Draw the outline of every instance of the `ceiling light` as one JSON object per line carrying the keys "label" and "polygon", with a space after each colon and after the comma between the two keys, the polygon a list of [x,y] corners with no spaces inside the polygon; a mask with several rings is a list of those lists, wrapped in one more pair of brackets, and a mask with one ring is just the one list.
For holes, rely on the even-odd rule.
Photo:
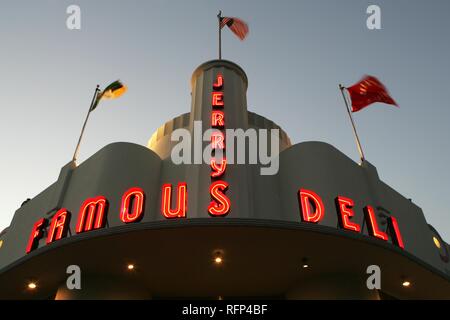
{"label": "ceiling light", "polygon": [[410,281],[405,280],[405,281],[402,282],[402,286],[405,287],[410,287],[411,284]]}
{"label": "ceiling light", "polygon": [[302,261],[302,268],[304,269],[309,268],[308,260],[307,258],[303,258]]}
{"label": "ceiling light", "polygon": [[33,290],[37,288],[37,284],[34,282],[29,282],[27,286],[29,288],[27,289]]}

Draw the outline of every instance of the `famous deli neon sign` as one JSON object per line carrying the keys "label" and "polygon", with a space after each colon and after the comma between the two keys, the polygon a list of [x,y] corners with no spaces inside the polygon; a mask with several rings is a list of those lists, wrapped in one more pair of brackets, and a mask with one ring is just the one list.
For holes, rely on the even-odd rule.
{"label": "famous deli neon sign", "polygon": [[[211,201],[206,209],[210,216],[224,217],[230,212],[231,202],[226,194],[229,184],[223,179],[227,166],[227,161],[224,155],[225,145],[225,137],[223,132],[225,128],[224,79],[222,75],[218,73],[213,84],[212,93],[211,127],[216,129],[211,136],[211,147],[214,153],[210,163],[211,170],[210,174],[211,180],[210,190]],[[34,225],[29,238],[26,253],[30,253],[37,248],[46,231],[46,244],[50,244],[67,236],[70,222],[71,214],[65,207],[56,212],[50,221],[45,218],[39,219]],[[109,207],[108,201],[103,195],[87,199],[83,202],[79,210],[75,230],[76,234],[88,232],[104,228]],[[172,199],[172,184],[163,184],[161,191],[161,202],[160,211],[162,216],[167,219],[179,219],[187,218],[188,198],[188,189],[185,181],[177,184],[175,199]],[[119,215],[121,221],[125,224],[139,223],[143,218],[146,199],[145,191],[137,186],[127,190],[122,196]],[[320,196],[311,190],[300,188],[297,193],[300,219],[302,223],[319,224],[325,216],[325,207]],[[365,222],[370,236],[386,242],[391,238],[393,244],[404,249],[404,245],[397,221],[392,215],[387,218],[387,232],[382,231],[378,225],[374,209],[370,205],[363,208]],[[362,227],[353,220],[354,214],[354,200],[338,195],[335,199],[335,206],[340,228],[350,232],[361,233]]]}
{"label": "famous deli neon sign", "polygon": [[[39,241],[44,235],[44,231],[47,230],[46,244],[50,244],[67,236],[71,214],[65,207],[56,212],[50,221],[44,218],[39,219],[34,225],[26,249],[27,254],[37,248]],[[108,211],[108,201],[103,195],[85,200],[79,210],[75,230],[76,234],[87,232],[104,228]],[[187,203],[188,195],[186,183],[179,183],[177,188],[175,201],[172,201],[172,184],[166,184],[162,185],[161,202],[161,214],[165,219],[187,218]],[[138,223],[143,219],[146,198],[144,190],[135,186],[126,191],[122,196],[119,215],[120,219],[124,224]],[[299,216],[302,223],[319,224],[325,216],[325,207],[321,197],[314,191],[302,188],[298,190]],[[363,210],[365,222],[367,226],[369,235],[383,241],[391,239],[393,244],[404,249],[404,245],[397,221],[393,216],[388,217],[387,222],[388,227],[386,233],[379,228],[374,208],[366,205]],[[354,215],[354,200],[338,195],[335,199],[336,211],[340,228],[351,232],[360,233],[362,229],[360,225],[353,221]],[[211,216],[217,216],[210,208],[215,206],[224,211],[229,210],[229,203],[225,206],[222,202],[223,192],[218,196],[211,191],[212,200],[207,210]],[[176,203],[175,208],[170,205]]]}

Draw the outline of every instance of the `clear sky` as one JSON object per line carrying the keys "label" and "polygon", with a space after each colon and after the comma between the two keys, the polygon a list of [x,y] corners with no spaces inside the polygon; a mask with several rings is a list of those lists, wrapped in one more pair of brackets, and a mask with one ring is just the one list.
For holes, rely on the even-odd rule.
{"label": "clear sky", "polygon": [[[429,223],[435,226],[446,240],[450,241],[450,147],[450,111],[448,95],[450,91],[450,1],[400,0],[323,0],[293,1],[233,0],[153,1],[135,0],[120,1],[90,0],[2,0],[0,6],[0,155],[0,191],[1,197],[0,230],[9,225],[15,211],[25,199],[34,197],[57,179],[60,168],[70,161],[88,107],[96,84],[106,85],[120,77],[129,87],[128,93],[118,100],[104,102],[92,115],[79,156],[81,162],[110,142],[125,141],[145,145],[153,132],[164,122],[190,110],[190,75],[199,64],[217,57],[217,13],[220,8],[223,14],[240,17],[249,23],[250,33],[246,41],[241,42],[227,30],[223,34],[223,58],[236,62],[245,70],[249,78],[248,101],[249,109],[275,121],[288,133],[294,143],[311,140],[327,141],[357,162],[358,156],[349,122],[338,87],[339,83],[349,85],[359,80],[364,73],[376,76],[387,86],[401,109],[377,103],[354,115],[367,159],[377,167],[380,178],[421,207]],[[68,30],[66,9],[71,3],[81,6],[81,30]],[[381,7],[381,30],[368,30],[366,9],[372,3]]]}

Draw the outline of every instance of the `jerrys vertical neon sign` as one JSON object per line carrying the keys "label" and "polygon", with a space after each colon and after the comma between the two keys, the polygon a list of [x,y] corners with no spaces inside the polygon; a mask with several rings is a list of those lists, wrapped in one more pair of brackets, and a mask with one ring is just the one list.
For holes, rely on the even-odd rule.
{"label": "jerrys vertical neon sign", "polygon": [[211,134],[211,143],[212,155],[210,164],[211,170],[210,176],[212,181],[211,183],[210,190],[211,201],[208,207],[209,214],[213,216],[225,216],[229,212],[231,205],[229,198],[224,194],[228,188],[228,183],[223,180],[226,170],[227,162],[224,151],[226,147],[225,138],[223,131],[225,128],[225,114],[221,109],[225,109],[224,94],[224,78],[220,73],[216,75],[215,81],[213,84],[212,98],[211,125],[213,129],[217,129]]}

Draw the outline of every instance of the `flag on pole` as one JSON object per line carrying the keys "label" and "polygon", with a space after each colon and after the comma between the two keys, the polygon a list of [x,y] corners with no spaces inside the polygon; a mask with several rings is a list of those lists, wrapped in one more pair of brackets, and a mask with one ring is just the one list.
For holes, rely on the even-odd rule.
{"label": "flag on pole", "polygon": [[238,18],[232,17],[220,17],[220,29],[221,29],[227,25],[230,29],[241,41],[244,40],[247,35],[249,31],[248,25],[242,20]]}
{"label": "flag on pole", "polygon": [[77,145],[75,149],[72,161],[76,163],[77,158],[83,136],[90,114],[98,105],[101,99],[114,99],[119,97],[125,93],[128,88],[119,81],[121,80],[117,80],[109,85],[102,92],[99,88],[99,85],[96,86],[95,92],[93,97],[80,134]]}
{"label": "flag on pole", "polygon": [[97,107],[100,100],[103,99],[115,99],[121,96],[127,91],[127,87],[119,80],[117,80],[106,87],[102,92],[97,95],[95,102],[92,106],[91,111],[92,111]]}
{"label": "flag on pole", "polygon": [[350,87],[346,88],[351,98],[352,112],[356,112],[374,103],[379,102],[388,104],[393,105],[398,107],[397,103],[393,99],[388,92],[385,86],[376,78],[372,76],[367,75],[357,83]]}

